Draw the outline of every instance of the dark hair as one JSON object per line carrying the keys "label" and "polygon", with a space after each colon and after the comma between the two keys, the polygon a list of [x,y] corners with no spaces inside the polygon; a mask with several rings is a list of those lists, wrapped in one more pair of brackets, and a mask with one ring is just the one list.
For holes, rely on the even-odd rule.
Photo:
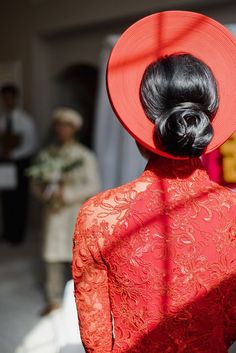
{"label": "dark hair", "polygon": [[148,66],[144,73],[141,84],[140,91],[141,100],[145,113],[150,120],[155,123],[155,135],[157,144],[165,151],[173,156],[186,157],[199,157],[210,142],[213,136],[213,128],[211,122],[218,108],[218,97],[216,80],[210,68],[202,61],[189,54],[177,54],[168,56],[162,58]]}
{"label": "dark hair", "polygon": [[8,83],[10,84],[6,84],[1,87],[1,95],[3,95],[3,96],[7,94],[10,94],[15,97],[19,96],[19,88],[14,84]]}

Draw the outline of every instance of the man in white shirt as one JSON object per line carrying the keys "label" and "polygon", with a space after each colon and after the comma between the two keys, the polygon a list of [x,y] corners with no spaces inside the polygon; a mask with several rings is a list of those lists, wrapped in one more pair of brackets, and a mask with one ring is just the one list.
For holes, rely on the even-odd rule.
{"label": "man in white shirt", "polygon": [[13,244],[19,244],[24,240],[25,233],[28,198],[28,180],[25,174],[25,170],[29,166],[31,158],[37,150],[37,135],[33,120],[27,113],[18,107],[18,102],[19,92],[17,87],[11,83],[1,88],[1,97],[3,113],[0,117],[0,165],[8,165],[15,170],[16,178],[15,184],[9,190],[2,187],[1,194],[1,198],[3,222],[3,238]]}

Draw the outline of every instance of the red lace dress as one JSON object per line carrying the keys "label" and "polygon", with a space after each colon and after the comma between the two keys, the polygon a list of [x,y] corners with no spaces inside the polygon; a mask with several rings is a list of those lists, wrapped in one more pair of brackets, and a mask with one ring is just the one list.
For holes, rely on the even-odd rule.
{"label": "red lace dress", "polygon": [[185,161],[171,160],[155,156],[138,179],[118,188],[101,193],[86,202],[79,214],[74,237],[73,273],[75,284],[75,295],[82,339],[86,352],[103,353],[224,353],[236,338],[236,195],[211,181],[203,168],[199,159]]}

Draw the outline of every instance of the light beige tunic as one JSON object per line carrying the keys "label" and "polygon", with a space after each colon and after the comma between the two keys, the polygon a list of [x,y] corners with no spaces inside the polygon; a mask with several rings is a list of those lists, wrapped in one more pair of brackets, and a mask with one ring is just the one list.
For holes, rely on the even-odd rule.
{"label": "light beige tunic", "polygon": [[[74,168],[68,175],[62,186],[62,196],[64,201],[64,205],[55,211],[49,207],[45,206],[44,209],[44,216],[43,235],[44,237],[42,254],[45,261],[52,262],[71,261],[72,257],[72,237],[79,208],[80,208],[84,201],[100,191],[100,181],[96,159],[94,153],[84,146],[78,143],[71,143],[71,144],[60,147],[59,153],[63,153],[63,156],[68,156],[70,159],[74,157],[83,161],[81,166]],[[40,198],[38,189],[36,192]],[[59,147],[49,147],[49,149]],[[47,153],[46,149],[43,153]]]}

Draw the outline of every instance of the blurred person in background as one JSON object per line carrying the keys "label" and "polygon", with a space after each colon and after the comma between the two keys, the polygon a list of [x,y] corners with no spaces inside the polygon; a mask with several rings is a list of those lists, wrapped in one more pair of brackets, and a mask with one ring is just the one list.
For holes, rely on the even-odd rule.
{"label": "blurred person in background", "polygon": [[60,307],[66,282],[71,278],[72,242],[72,237],[77,214],[78,210],[84,201],[100,190],[100,180],[95,156],[88,148],[76,141],[75,136],[78,130],[82,125],[82,119],[79,113],[69,108],[62,107],[57,109],[53,113],[53,131],[55,135],[55,142],[40,153],[35,163],[28,171],[33,181],[33,191],[43,203],[44,211],[43,242],[43,258],[45,262],[46,275],[45,290],[47,304],[41,314],[47,316],[51,311]]}
{"label": "blurred person in background", "polygon": [[8,166],[15,175],[15,182],[10,189],[1,186],[1,200],[3,224],[3,230],[2,239],[16,245],[22,243],[25,237],[27,215],[28,197],[28,179],[25,175],[25,169],[29,166],[31,158],[37,150],[37,136],[35,126],[32,118],[23,110],[18,107],[19,89],[13,84],[3,85],[0,92],[1,93],[2,113],[0,117],[0,159],[2,168]]}

